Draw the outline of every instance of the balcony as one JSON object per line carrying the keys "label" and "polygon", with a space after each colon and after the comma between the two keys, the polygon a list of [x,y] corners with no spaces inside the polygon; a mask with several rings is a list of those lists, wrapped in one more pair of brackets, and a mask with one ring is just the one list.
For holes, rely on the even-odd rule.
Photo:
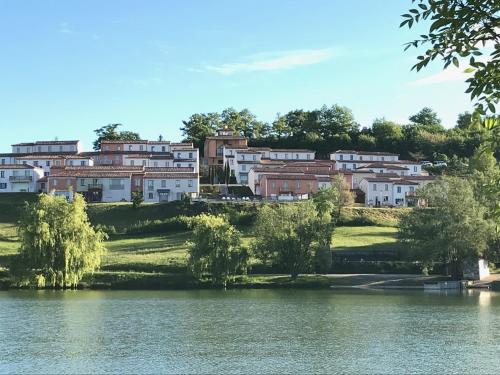
{"label": "balcony", "polygon": [[417,195],[415,191],[411,192],[413,191],[408,191],[410,192],[405,192],[405,197],[416,197]]}
{"label": "balcony", "polygon": [[33,181],[33,177],[31,176],[9,176],[9,181],[15,183],[22,183],[31,182]]}

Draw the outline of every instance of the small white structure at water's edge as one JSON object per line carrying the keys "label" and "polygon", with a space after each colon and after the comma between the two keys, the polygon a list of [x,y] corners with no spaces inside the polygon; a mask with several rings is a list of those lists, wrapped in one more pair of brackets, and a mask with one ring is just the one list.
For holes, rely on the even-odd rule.
{"label": "small white structure at water's edge", "polygon": [[489,276],[490,274],[488,265],[488,261],[484,259],[474,259],[476,260],[471,260],[464,262],[463,273],[463,277],[467,280],[482,280]]}

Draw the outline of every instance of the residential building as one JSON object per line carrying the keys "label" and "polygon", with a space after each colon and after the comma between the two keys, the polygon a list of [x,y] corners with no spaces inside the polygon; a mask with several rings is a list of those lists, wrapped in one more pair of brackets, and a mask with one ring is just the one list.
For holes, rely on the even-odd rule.
{"label": "residential building", "polygon": [[418,188],[436,180],[434,176],[400,176],[396,175],[388,176],[379,175],[379,176],[363,178],[359,184],[359,188],[365,195],[365,204],[371,206],[414,206],[418,204],[417,188]]}
{"label": "residential building", "polygon": [[71,192],[77,192],[83,195],[89,202],[107,202],[128,201],[132,200],[132,192],[137,191],[142,192],[145,201],[150,202],[172,201],[181,199],[184,193],[191,197],[196,197],[199,192],[199,177],[198,173],[193,172],[193,168],[184,167],[156,168],[150,168],[142,166],[93,166],[91,167],[54,167],[51,173],[47,178],[47,192],[52,192],[57,195],[65,196],[71,199]]}
{"label": "residential building", "polygon": [[210,166],[222,166],[224,162],[224,148],[238,147],[246,148],[248,141],[246,137],[235,135],[233,131],[226,128],[218,129],[215,136],[206,137],[204,144],[204,164]]}
{"label": "residential building", "polygon": [[37,185],[38,181],[43,177],[43,168],[29,165],[19,164],[0,164],[0,192],[38,192]]}

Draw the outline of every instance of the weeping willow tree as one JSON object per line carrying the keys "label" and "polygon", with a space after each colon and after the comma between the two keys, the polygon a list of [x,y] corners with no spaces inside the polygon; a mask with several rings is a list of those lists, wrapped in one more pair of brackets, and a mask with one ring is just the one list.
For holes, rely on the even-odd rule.
{"label": "weeping willow tree", "polygon": [[72,203],[63,198],[45,194],[41,194],[35,203],[26,204],[19,223],[18,231],[21,242],[20,252],[12,267],[12,272],[20,283],[34,284],[39,287],[68,288],[76,287],[78,283],[86,273],[92,273],[101,265],[101,257],[105,250],[103,243],[106,234],[94,229],[89,222],[86,212],[86,204],[82,196],[76,193]]}

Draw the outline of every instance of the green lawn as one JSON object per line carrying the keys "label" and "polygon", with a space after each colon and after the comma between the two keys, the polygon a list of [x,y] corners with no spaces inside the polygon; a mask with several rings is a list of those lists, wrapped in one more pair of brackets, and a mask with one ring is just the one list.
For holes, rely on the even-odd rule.
{"label": "green lawn", "polygon": [[404,249],[401,244],[397,242],[397,235],[398,229],[394,227],[384,226],[355,226],[353,227],[340,227],[336,228],[333,238],[333,251],[340,251],[346,250],[353,251],[377,251],[381,250],[386,251],[399,251]]}

